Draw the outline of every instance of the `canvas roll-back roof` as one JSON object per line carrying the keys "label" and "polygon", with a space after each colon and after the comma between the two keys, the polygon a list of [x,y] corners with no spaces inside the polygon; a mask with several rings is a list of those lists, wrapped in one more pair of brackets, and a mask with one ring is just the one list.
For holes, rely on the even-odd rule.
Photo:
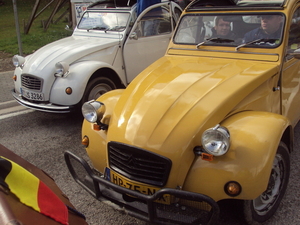
{"label": "canvas roll-back roof", "polygon": [[126,7],[132,7],[136,2],[137,4],[137,0],[101,0],[92,4],[87,8],[91,9],[90,8],[96,9],[94,8],[109,8]]}

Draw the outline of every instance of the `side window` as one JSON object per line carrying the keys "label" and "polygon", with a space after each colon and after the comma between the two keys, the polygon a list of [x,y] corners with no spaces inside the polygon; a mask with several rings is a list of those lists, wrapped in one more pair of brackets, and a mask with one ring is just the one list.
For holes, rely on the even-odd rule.
{"label": "side window", "polygon": [[292,22],[289,31],[288,52],[289,51],[293,51],[299,48],[300,48],[300,8],[298,8],[293,15]]}
{"label": "side window", "polygon": [[138,23],[137,27],[135,31],[138,35],[138,37],[145,37],[163,34],[167,34],[172,32],[170,15],[168,11],[162,7],[157,7],[146,13]]}

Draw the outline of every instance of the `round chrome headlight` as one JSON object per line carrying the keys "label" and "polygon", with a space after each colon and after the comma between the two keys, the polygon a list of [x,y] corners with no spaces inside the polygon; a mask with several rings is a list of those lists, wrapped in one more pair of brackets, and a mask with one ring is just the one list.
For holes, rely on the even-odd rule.
{"label": "round chrome headlight", "polygon": [[220,156],[225,154],[228,150],[230,146],[230,136],[229,132],[226,128],[221,126],[218,123],[218,125],[205,131],[202,136],[202,145],[205,151],[210,154],[216,156]]}
{"label": "round chrome headlight", "polygon": [[68,72],[69,68],[69,65],[65,62],[61,61],[63,62],[57,62],[55,65],[55,69],[56,67],[55,74],[53,74],[57,77],[61,77]]}
{"label": "round chrome headlight", "polygon": [[86,102],[84,103],[82,107],[82,112],[83,116],[88,122],[93,123],[94,123],[101,120],[105,112],[105,105],[102,103],[94,100],[90,100],[92,101]]}
{"label": "round chrome headlight", "polygon": [[14,55],[12,59],[13,64],[15,67],[19,67],[23,66],[23,65],[25,62],[25,57],[17,55]]}

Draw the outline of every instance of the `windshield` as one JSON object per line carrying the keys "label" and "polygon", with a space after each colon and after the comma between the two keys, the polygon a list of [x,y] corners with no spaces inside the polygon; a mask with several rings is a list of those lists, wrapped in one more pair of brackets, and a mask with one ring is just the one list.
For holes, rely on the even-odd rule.
{"label": "windshield", "polygon": [[79,29],[93,30],[114,31],[120,32],[124,30],[125,30],[127,24],[130,16],[130,14],[128,13],[105,12],[104,12],[85,12],[85,13],[79,23],[78,26]]}
{"label": "windshield", "polygon": [[174,43],[179,44],[183,44],[196,45],[198,49],[203,45],[212,45],[233,46],[237,47],[237,50],[243,47],[250,47],[273,48],[280,45],[282,38],[283,27],[285,22],[285,18],[282,13],[246,14],[223,14],[188,14],[182,17],[174,38]]}

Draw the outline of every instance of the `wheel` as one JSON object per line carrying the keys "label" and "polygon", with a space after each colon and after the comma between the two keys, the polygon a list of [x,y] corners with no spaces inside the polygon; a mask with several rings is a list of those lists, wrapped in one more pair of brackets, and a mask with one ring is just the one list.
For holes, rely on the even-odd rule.
{"label": "wheel", "polygon": [[95,100],[103,94],[116,88],[115,84],[109,79],[105,77],[98,77],[93,79],[88,83],[82,99],[82,104],[90,100],[95,99]]}
{"label": "wheel", "polygon": [[288,183],[290,171],[290,161],[288,149],[284,143],[280,142],[275,156],[269,181],[267,189],[257,198],[253,200],[244,201],[243,207],[243,211],[245,219],[248,224],[258,224],[263,222],[267,220],[274,215],[285,193]]}

